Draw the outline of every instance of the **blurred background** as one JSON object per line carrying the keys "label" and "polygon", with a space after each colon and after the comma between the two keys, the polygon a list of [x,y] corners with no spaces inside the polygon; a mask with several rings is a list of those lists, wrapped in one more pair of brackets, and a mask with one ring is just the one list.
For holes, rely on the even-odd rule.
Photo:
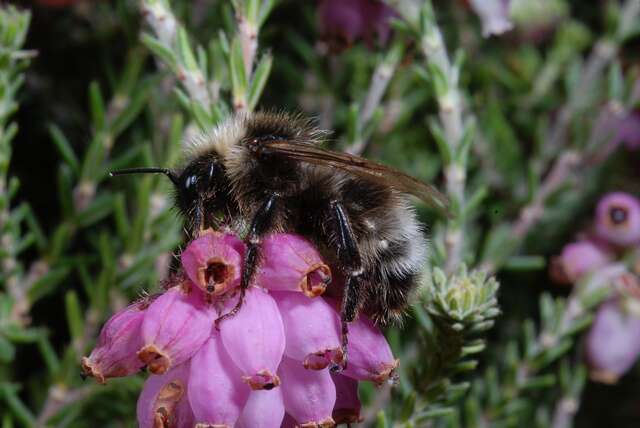
{"label": "blurred background", "polygon": [[[184,239],[180,219],[172,207],[171,185],[161,176],[109,179],[107,171],[130,166],[180,166],[182,141],[210,128],[234,111],[280,109],[305,113],[331,132],[327,146],[379,160],[437,186],[452,200],[453,220],[417,204],[431,240],[430,266],[448,279],[430,285],[417,300],[403,328],[388,328],[387,335],[401,363],[401,382],[396,388],[361,387],[363,425],[458,427],[638,427],[640,420],[640,201],[640,0],[503,0],[397,1],[179,0],[37,0],[0,4],[0,422],[3,427],[135,427],[135,402],[145,376],[111,380],[104,386],[79,377],[79,359],[89,353],[105,319],[144,292],[153,292],[176,265],[175,255]],[[500,282],[497,303],[484,293],[478,271]]]}

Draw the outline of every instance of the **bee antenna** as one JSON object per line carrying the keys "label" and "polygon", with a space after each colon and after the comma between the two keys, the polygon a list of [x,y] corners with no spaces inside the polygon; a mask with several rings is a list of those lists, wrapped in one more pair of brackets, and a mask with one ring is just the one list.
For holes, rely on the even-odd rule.
{"label": "bee antenna", "polygon": [[108,174],[112,177],[129,174],[152,173],[159,173],[164,174],[172,181],[174,185],[178,185],[179,181],[178,177],[174,172],[169,169],[165,168],[149,167],[141,167],[139,168],[131,168],[114,171],[112,171]]}

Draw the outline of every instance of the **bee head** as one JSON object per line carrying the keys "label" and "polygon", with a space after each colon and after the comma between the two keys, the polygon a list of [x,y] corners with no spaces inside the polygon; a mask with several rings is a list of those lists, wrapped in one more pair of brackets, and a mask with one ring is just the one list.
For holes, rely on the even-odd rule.
{"label": "bee head", "polygon": [[208,155],[210,156],[202,156],[191,161],[177,177],[176,186],[176,205],[185,213],[191,213],[200,206],[206,211],[215,211],[221,208],[227,198],[229,187],[224,168],[217,157]]}
{"label": "bee head", "polygon": [[190,223],[197,223],[200,228],[211,222],[211,217],[224,208],[228,200],[229,184],[224,168],[217,156],[204,155],[192,160],[180,173],[166,168],[136,168],[126,169],[110,172],[111,176],[142,173],[158,173],[166,175],[175,186],[175,202],[180,211],[188,218]]}

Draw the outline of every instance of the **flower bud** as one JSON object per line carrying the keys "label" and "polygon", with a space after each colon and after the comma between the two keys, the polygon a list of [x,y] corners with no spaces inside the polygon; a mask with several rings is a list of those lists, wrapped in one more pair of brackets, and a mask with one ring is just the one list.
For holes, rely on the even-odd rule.
{"label": "flower bud", "polygon": [[603,197],[598,204],[596,211],[596,231],[599,236],[613,244],[626,247],[640,242],[640,201],[633,196],[622,192],[610,193]]}
{"label": "flower bud", "polygon": [[96,347],[89,356],[81,360],[83,375],[93,377],[100,383],[105,384],[105,378],[126,376],[137,372],[145,365],[137,358],[137,352],[143,344],[140,333],[143,320],[149,303],[145,300],[133,304],[113,315],[102,328]]}
{"label": "flower bud", "polygon": [[362,421],[360,414],[361,404],[358,395],[358,381],[340,374],[331,374],[331,376],[336,388],[336,401],[332,415],[337,425],[344,424],[348,425],[358,423]]}
{"label": "flower bud", "polygon": [[186,290],[181,286],[175,286],[168,290],[154,301],[149,307],[141,327],[143,346],[138,353],[139,359],[147,365],[150,372],[157,374],[165,373],[172,366],[181,364],[190,358],[198,350],[211,334],[215,313],[204,302],[201,295],[193,290]]}
{"label": "flower bud", "polygon": [[297,235],[285,234],[275,234],[270,236],[262,243],[263,261],[258,277],[258,282],[262,287],[272,290],[280,290],[301,291],[309,297],[314,297],[322,294],[331,280],[331,270],[322,260],[314,246],[305,239]]}
{"label": "flower bud", "polygon": [[349,331],[347,351],[347,367],[341,374],[357,380],[368,380],[380,385],[390,380],[395,381],[396,377],[395,370],[398,366],[399,360],[395,359],[389,345],[381,331],[365,315],[361,314],[357,320],[349,324]]}
{"label": "flower bud", "polygon": [[213,233],[204,233],[199,239],[193,240],[181,254],[181,263],[191,281],[208,294],[219,295],[240,284],[242,261],[244,250],[242,242],[233,236]]}
{"label": "flower bud", "polygon": [[[279,385],[280,381],[276,373],[284,352],[285,344],[285,337],[283,323],[277,305],[273,299],[264,289],[256,287],[250,287],[246,292],[244,303],[238,313],[220,323],[220,333],[224,347],[243,374],[243,379],[253,389],[270,389]],[[237,298],[228,300],[227,312],[236,305]]]}
{"label": "flower bud", "polygon": [[603,303],[598,310],[592,326],[587,336],[586,343],[586,355],[590,370],[590,376],[595,380],[605,383],[614,383],[631,368],[640,355],[640,314],[633,311],[629,311],[621,304],[623,300],[615,299]]}
{"label": "flower bud", "polygon": [[332,364],[341,364],[343,357],[341,345],[340,324],[339,317],[334,307],[321,298],[312,299],[299,293],[289,292],[272,293],[278,306],[284,323],[286,341],[285,356],[302,362],[305,368],[317,370],[323,369]]}
{"label": "flower bud", "polygon": [[189,363],[185,363],[172,369],[160,376],[151,375],[145,383],[137,403],[137,420],[140,428],[177,427],[190,427],[194,425],[193,413],[190,406],[188,394]]}
{"label": "flower bud", "polygon": [[238,428],[263,428],[280,427],[283,421],[285,412],[281,388],[276,388],[270,391],[262,390],[252,391],[239,419],[237,425]]}
{"label": "flower bud", "polygon": [[302,427],[334,427],[335,423],[331,416],[336,400],[336,389],[328,370],[308,370],[298,361],[284,357],[278,372],[282,380],[282,391],[285,409]]}
{"label": "flower bud", "polygon": [[189,390],[190,403],[194,413],[196,422],[204,426],[227,427],[233,427],[241,413],[249,396],[250,388],[242,382],[241,373],[224,349],[219,334],[214,333],[193,357],[191,363]]}
{"label": "flower bud", "polygon": [[564,274],[570,282],[574,282],[585,274],[596,270],[608,264],[611,260],[608,254],[602,249],[592,242],[588,241],[582,241],[571,243],[564,246],[560,259],[562,270]]}

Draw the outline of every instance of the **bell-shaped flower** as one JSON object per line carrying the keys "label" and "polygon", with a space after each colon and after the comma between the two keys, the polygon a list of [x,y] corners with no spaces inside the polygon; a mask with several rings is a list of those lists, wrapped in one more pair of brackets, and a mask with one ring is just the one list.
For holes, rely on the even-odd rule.
{"label": "bell-shaped flower", "polygon": [[338,374],[330,374],[333,380],[336,388],[336,401],[332,415],[334,420],[338,425],[342,424],[351,425],[362,421],[360,415],[361,405],[358,394],[358,381],[352,378]]}
{"label": "bell-shaped flower", "polygon": [[83,376],[93,376],[99,383],[105,383],[105,378],[126,376],[138,372],[144,365],[137,356],[137,351],[142,347],[141,327],[150,299],[145,299],[130,305],[112,316],[102,328],[96,347],[88,357],[84,357],[81,362]]}
{"label": "bell-shaped flower", "polygon": [[262,287],[272,290],[302,291],[306,296],[313,297],[323,294],[331,280],[331,270],[322,260],[319,253],[311,243],[301,236],[289,234],[273,234],[264,240],[262,246],[263,260],[258,277],[258,282]]}
{"label": "bell-shaped flower", "polygon": [[563,272],[569,282],[574,282],[587,273],[595,271],[611,262],[611,257],[602,247],[590,241],[582,241],[571,243],[564,246],[560,257],[560,261]]}
{"label": "bell-shaped flower", "polygon": [[241,276],[242,259],[244,255],[244,244],[234,236],[211,232],[191,242],[181,254],[182,265],[191,281],[208,294],[219,295],[239,285]]}
{"label": "bell-shaped flower", "polygon": [[319,29],[322,37],[333,51],[340,51],[353,45],[357,40],[361,39],[365,41],[369,47],[386,44],[391,36],[391,19],[399,15],[382,0],[321,0],[318,6]]}
{"label": "bell-shaped flower", "polygon": [[190,368],[188,362],[173,368],[162,375],[151,375],[145,383],[137,404],[137,415],[139,428],[176,427],[192,427],[194,423],[194,416],[189,401],[188,392],[189,374]]}
{"label": "bell-shaped flower", "polygon": [[301,362],[285,357],[280,365],[279,372],[282,382],[281,388],[286,412],[294,418],[300,426],[319,427],[333,427],[335,423],[332,417],[332,413],[336,399],[336,388],[331,377],[329,370],[311,370],[305,369]]}
{"label": "bell-shaped flower", "polygon": [[598,236],[611,243],[619,246],[626,247],[640,243],[640,201],[635,197],[629,194],[622,192],[614,192],[604,196],[599,202],[596,209],[596,231]]}
{"label": "bell-shaped flower", "polygon": [[330,365],[339,365],[343,359],[343,354],[341,345],[340,324],[339,316],[334,307],[321,298],[311,299],[300,293],[288,292],[273,293],[284,323],[286,340],[285,355],[290,358],[301,361],[305,368],[317,370],[323,369]]}
{"label": "bell-shaped flower", "polygon": [[389,345],[381,331],[377,328],[369,318],[361,314],[357,320],[349,324],[349,330],[347,352],[347,367],[341,374],[359,380],[368,380],[380,385],[388,381],[395,381],[396,377],[395,370],[399,364],[399,360],[395,359]]}
{"label": "bell-shaped flower", "polygon": [[143,346],[138,353],[139,359],[147,365],[149,371],[155,374],[162,374],[174,365],[178,365],[186,361],[194,355],[211,334],[215,313],[207,304],[199,290],[182,284],[171,288],[155,300],[148,308],[141,329]]}
{"label": "bell-shaped flower", "polygon": [[191,366],[189,386],[189,398],[194,415],[196,423],[205,426],[224,426],[233,427],[240,415],[249,395],[250,389],[242,380],[241,373],[223,347],[219,334],[214,333],[193,357],[191,361]]}
{"label": "bell-shaped flower", "polygon": [[638,299],[630,297],[628,302],[629,306],[625,305],[623,299],[612,299],[602,304],[599,308],[586,340],[586,356],[588,363],[591,377],[595,380],[606,383],[614,383],[631,368],[640,356],[640,313],[638,313]]}
{"label": "bell-shaped flower", "polygon": [[[240,368],[243,378],[252,389],[271,389],[281,384],[277,374],[277,369],[284,353],[285,343],[285,336],[282,318],[275,302],[265,289],[254,287],[249,287],[246,292],[243,304],[239,312],[220,323],[220,332],[223,344],[228,354],[233,356],[235,364]],[[237,297],[228,300],[225,312],[229,311],[236,305]]]}

